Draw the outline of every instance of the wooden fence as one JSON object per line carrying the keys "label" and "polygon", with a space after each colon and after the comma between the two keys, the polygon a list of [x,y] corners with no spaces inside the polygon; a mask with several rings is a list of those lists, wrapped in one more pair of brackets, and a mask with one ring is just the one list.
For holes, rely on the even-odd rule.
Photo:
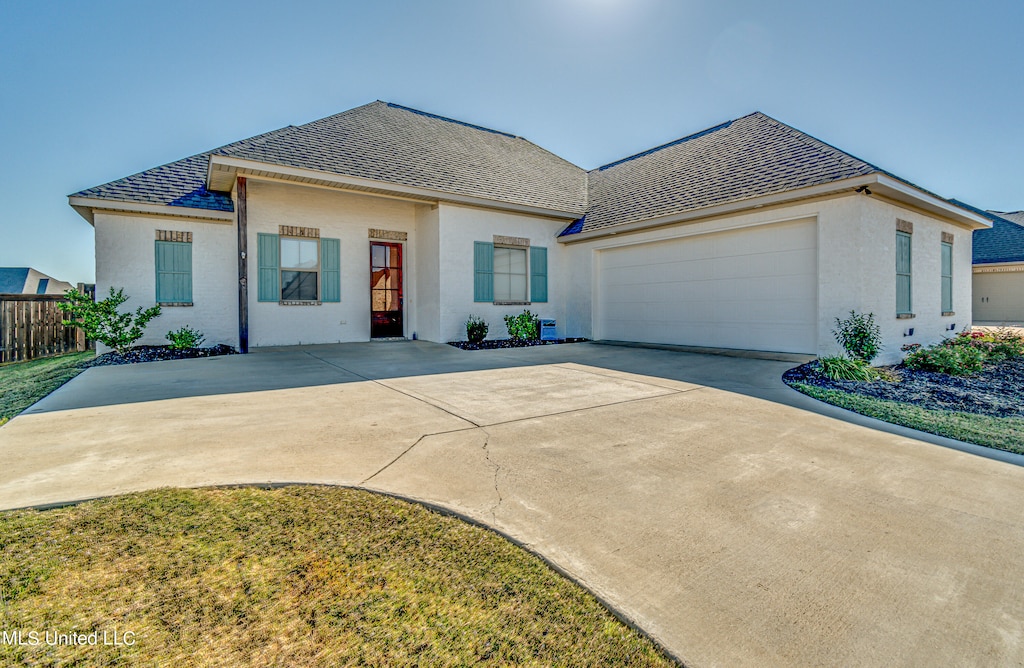
{"label": "wooden fence", "polygon": [[64,315],[56,305],[64,299],[63,295],[44,295],[0,294],[0,363],[26,360],[85,350],[88,343],[80,329],[62,325]]}

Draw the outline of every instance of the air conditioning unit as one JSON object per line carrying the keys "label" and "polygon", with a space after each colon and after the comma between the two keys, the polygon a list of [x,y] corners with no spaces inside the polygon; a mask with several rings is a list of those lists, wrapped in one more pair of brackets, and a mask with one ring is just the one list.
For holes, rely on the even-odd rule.
{"label": "air conditioning unit", "polygon": [[557,340],[556,327],[556,319],[540,319],[540,339],[543,341],[550,341]]}

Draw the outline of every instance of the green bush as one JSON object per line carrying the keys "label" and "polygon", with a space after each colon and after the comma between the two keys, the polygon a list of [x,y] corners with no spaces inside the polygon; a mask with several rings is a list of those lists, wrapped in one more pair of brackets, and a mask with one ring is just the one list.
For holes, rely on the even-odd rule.
{"label": "green bush", "polygon": [[993,363],[1024,356],[1024,339],[1011,331],[1006,329],[989,332],[974,331],[970,332],[962,332],[952,339],[945,340],[942,345],[948,347],[969,348],[977,350],[983,355],[984,361]]}
{"label": "green bush", "polygon": [[849,318],[843,320],[835,318],[836,328],[833,333],[837,341],[851,358],[861,360],[866,363],[870,363],[878,354],[882,348],[882,340],[879,327],[874,320],[873,313],[859,314],[851,310]]}
{"label": "green bush", "polygon": [[58,303],[58,308],[70,317],[62,323],[67,326],[74,326],[83,330],[87,337],[111,348],[122,354],[126,353],[136,341],[142,337],[147,324],[161,313],[160,305],[155,305],[148,308],[138,307],[134,313],[121,313],[116,309],[128,299],[122,289],[115,290],[111,285],[109,297],[97,302],[75,289],[68,290],[65,294],[66,301]]}
{"label": "green bush", "polygon": [[472,315],[470,315],[465,325],[466,326],[467,340],[473,343],[479,343],[485,339],[489,329],[488,324],[482,318]]}
{"label": "green bush", "polygon": [[880,371],[870,366],[866,361],[859,359],[853,359],[842,356],[832,356],[818,359],[818,364],[822,374],[832,380],[867,381],[875,380],[881,376]]}
{"label": "green bush", "polygon": [[515,316],[505,315],[504,319],[510,338],[517,340],[538,340],[540,335],[539,332],[539,320],[536,314],[532,314],[529,310],[525,310],[520,314]]}
{"label": "green bush", "polygon": [[948,342],[913,351],[905,358],[904,363],[907,367],[914,369],[956,375],[967,375],[981,370],[986,354],[977,348],[970,345],[949,345]]}
{"label": "green bush", "polygon": [[176,331],[169,331],[166,336],[170,344],[170,348],[176,350],[182,350],[198,348],[205,339],[204,335],[201,331],[195,330],[188,326],[184,326]]}

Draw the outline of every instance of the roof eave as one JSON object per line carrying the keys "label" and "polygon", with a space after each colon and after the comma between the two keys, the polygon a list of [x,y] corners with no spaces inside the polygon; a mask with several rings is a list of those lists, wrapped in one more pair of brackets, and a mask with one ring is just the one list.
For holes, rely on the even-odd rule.
{"label": "roof eave", "polygon": [[90,224],[95,225],[95,211],[107,211],[119,213],[133,213],[188,218],[219,222],[232,222],[236,219],[234,212],[228,212],[177,206],[144,203],[128,201],[81,197],[72,195],[68,198],[70,206]]}
{"label": "roof eave", "polygon": [[870,191],[905,204],[909,204],[973,230],[991,227],[991,223],[975,213],[881,173],[872,173],[864,175],[803,188],[765,195],[642,220],[619,224],[557,238],[560,243],[574,243],[622,233],[634,232],[678,223],[689,222],[711,217],[741,213],[746,211],[808,199],[849,193],[867,185]]}
{"label": "roof eave", "polygon": [[377,193],[426,202],[447,202],[566,220],[573,220],[584,214],[582,210],[572,211],[527,205],[465,195],[323,171],[282,165],[229,156],[211,155],[208,169],[207,188],[211,190],[231,191],[236,177],[248,174],[267,175],[283,180],[331,186],[339,189],[372,194]]}

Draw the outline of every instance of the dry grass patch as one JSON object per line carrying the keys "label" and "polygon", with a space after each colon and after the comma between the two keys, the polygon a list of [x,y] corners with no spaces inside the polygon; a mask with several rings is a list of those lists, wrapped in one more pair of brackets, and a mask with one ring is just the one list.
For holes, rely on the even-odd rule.
{"label": "dry grass patch", "polygon": [[59,510],[10,512],[0,515],[0,588],[4,630],[34,631],[134,633],[133,646],[61,646],[0,644],[0,663],[44,665],[156,665],[195,666],[338,665],[627,665],[642,666],[671,665],[648,640],[616,620],[589,593],[558,575],[540,560],[493,533],[409,503],[354,490],[311,487],[277,489],[164,490],[90,502]]}

